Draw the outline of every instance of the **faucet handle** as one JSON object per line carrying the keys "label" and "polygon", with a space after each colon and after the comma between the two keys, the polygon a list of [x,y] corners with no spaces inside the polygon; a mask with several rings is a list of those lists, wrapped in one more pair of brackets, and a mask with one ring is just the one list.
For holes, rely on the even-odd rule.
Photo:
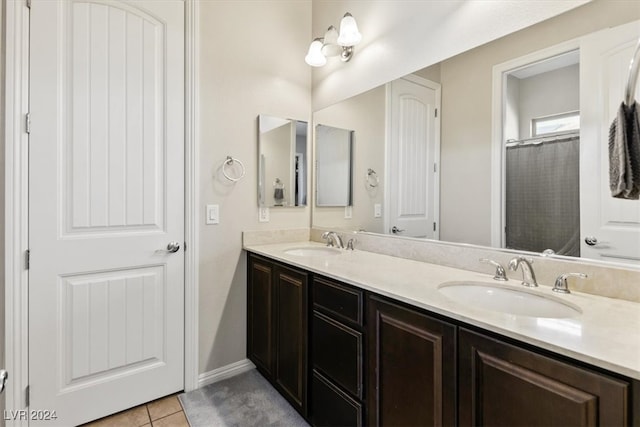
{"label": "faucet handle", "polygon": [[327,242],[326,246],[331,247],[335,246],[334,245],[332,239],[330,239],[330,235],[331,233],[330,231],[326,231],[321,235],[321,239],[326,240]]}
{"label": "faucet handle", "polygon": [[354,238],[350,238],[347,243],[346,248],[348,250],[354,250],[354,243],[358,241]]}
{"label": "faucet handle", "polygon": [[552,290],[555,292],[567,294],[570,293],[568,286],[567,278],[571,276],[578,277],[584,279],[588,278],[588,274],[578,273],[565,273],[558,276],[555,282],[554,286]]}
{"label": "faucet handle", "polygon": [[493,265],[496,269],[493,279],[495,280],[502,281],[508,281],[504,267],[499,263],[493,260],[486,258],[482,258],[478,261],[485,263],[487,263]]}

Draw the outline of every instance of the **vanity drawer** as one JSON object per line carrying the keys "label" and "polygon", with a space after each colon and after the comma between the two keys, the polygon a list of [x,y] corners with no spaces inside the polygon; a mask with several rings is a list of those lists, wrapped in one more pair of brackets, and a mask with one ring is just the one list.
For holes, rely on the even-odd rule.
{"label": "vanity drawer", "polygon": [[363,338],[362,334],[314,310],[313,318],[312,343],[312,358],[313,366],[337,384],[358,398],[362,398],[362,384],[363,362],[362,352],[363,346]]}
{"label": "vanity drawer", "polygon": [[313,299],[314,307],[338,319],[362,326],[363,312],[363,292],[326,279],[315,277],[313,280]]}
{"label": "vanity drawer", "polygon": [[321,374],[315,370],[313,371],[312,384],[311,411],[312,425],[316,427],[325,426],[355,426],[359,427],[363,425],[363,408],[362,404],[352,398],[334,385]]}

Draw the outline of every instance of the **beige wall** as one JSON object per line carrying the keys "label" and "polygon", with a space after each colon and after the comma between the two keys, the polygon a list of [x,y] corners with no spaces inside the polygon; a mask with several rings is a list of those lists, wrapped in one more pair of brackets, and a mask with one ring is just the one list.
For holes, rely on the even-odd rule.
{"label": "beige wall", "polygon": [[442,90],[441,155],[441,240],[490,245],[491,157],[491,134],[492,66],[594,31],[640,19],[640,8],[637,1],[622,1],[596,0],[579,8],[442,62],[441,67]]}
{"label": "beige wall", "polygon": [[[373,232],[383,232],[383,218],[374,218],[374,203],[384,203],[384,171],[385,163],[384,159],[385,119],[385,87],[381,86],[359,95],[314,113],[313,118],[314,126],[321,124],[355,131],[353,153],[354,157],[353,166],[353,198],[352,219],[344,219],[345,208],[331,207],[315,207],[315,196],[312,202],[314,206],[313,217],[313,225],[317,227],[324,227],[337,229],[356,230],[362,229]],[[365,178],[369,167],[377,172],[380,183],[376,189],[365,186]]]}
{"label": "beige wall", "polygon": [[[308,227],[310,222],[310,208],[271,208],[269,223],[259,223],[257,212],[257,115],[264,114],[310,121],[311,72],[303,59],[311,37],[311,2],[306,0],[244,0],[200,1],[200,127],[200,210],[203,214],[206,204],[220,204],[220,225],[205,225],[203,216],[198,228],[200,242],[199,297],[199,345],[201,373],[244,359],[246,355],[246,260],[241,247],[241,232],[245,230]],[[246,178],[234,184],[227,182],[218,169],[228,154],[240,159],[246,167]]]}

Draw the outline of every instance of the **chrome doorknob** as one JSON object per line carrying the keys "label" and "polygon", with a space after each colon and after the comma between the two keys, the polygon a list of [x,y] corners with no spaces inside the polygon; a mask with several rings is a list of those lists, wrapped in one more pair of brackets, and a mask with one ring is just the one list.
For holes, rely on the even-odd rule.
{"label": "chrome doorknob", "polygon": [[172,241],[174,242],[170,242],[167,246],[167,252],[173,253],[177,252],[180,248],[180,243],[176,241]]}
{"label": "chrome doorknob", "polygon": [[597,238],[594,236],[588,236],[584,238],[586,244],[590,246],[595,246],[598,242]]}
{"label": "chrome doorknob", "polygon": [[0,393],[1,393],[5,390],[6,386],[6,383],[8,379],[8,372],[4,369],[0,369]]}
{"label": "chrome doorknob", "polygon": [[391,228],[391,232],[394,234],[400,233],[405,231],[405,229],[400,229],[396,226],[394,226]]}

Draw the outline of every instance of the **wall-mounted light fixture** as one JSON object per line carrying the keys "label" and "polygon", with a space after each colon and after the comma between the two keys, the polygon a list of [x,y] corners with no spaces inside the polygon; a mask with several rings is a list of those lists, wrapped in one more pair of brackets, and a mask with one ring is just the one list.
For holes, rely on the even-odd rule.
{"label": "wall-mounted light fixture", "polygon": [[358,30],[357,24],[351,13],[346,13],[342,19],[340,25],[340,33],[334,26],[330,26],[322,38],[315,38],[310,45],[308,52],[304,59],[309,66],[320,67],[325,65],[328,57],[340,56],[340,59],[344,62],[349,61],[353,55],[353,47],[361,41],[362,36]]}

